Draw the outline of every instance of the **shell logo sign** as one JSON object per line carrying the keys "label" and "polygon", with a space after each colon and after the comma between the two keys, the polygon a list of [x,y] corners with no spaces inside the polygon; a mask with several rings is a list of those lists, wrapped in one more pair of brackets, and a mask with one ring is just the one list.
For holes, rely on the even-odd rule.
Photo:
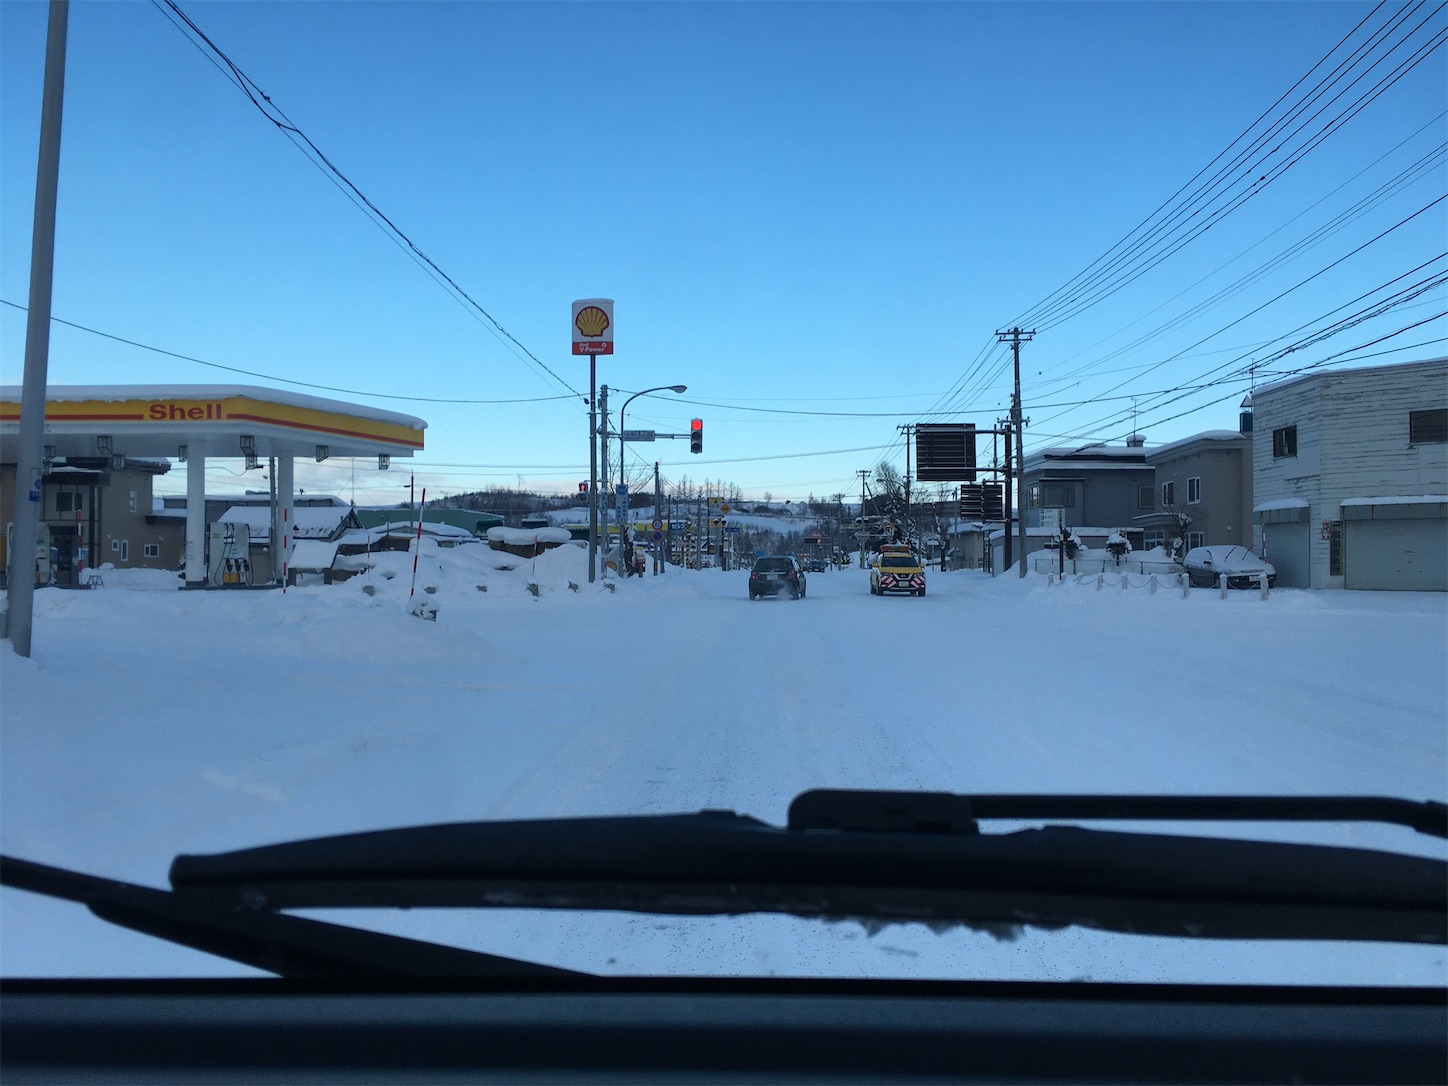
{"label": "shell logo sign", "polygon": [[583,299],[572,302],[572,354],[577,355],[609,355],[614,354],[613,299]]}

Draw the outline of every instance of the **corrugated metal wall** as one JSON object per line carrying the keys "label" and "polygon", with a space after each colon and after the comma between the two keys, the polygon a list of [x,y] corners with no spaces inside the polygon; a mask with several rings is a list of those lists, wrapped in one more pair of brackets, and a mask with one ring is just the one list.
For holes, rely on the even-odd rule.
{"label": "corrugated metal wall", "polygon": [[1345,585],[1349,589],[1427,591],[1448,591],[1448,518],[1428,519],[1354,520],[1345,521]]}
{"label": "corrugated metal wall", "polygon": [[1263,526],[1266,543],[1266,559],[1275,567],[1277,574],[1276,585],[1280,587],[1309,588],[1310,550],[1309,524],[1299,521],[1290,523],[1270,523]]}

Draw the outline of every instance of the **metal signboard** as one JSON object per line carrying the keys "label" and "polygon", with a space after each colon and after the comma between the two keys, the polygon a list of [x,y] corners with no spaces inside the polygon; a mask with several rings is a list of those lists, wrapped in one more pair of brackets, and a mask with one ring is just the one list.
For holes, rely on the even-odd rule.
{"label": "metal signboard", "polygon": [[982,485],[982,521],[1004,521],[1004,485],[999,482],[987,482]]}
{"label": "metal signboard", "polygon": [[1045,508],[1040,510],[1040,526],[1051,530],[1059,535],[1063,526],[1063,510],[1058,508]]}
{"label": "metal signboard", "polygon": [[614,303],[612,299],[593,298],[576,300],[572,304],[572,354],[577,355],[612,355],[614,351]]}
{"label": "metal signboard", "polygon": [[685,521],[681,520],[669,520],[669,531],[681,531],[685,530]]}
{"label": "metal signboard", "polygon": [[959,516],[966,520],[982,520],[984,513],[984,492],[982,484],[962,484],[959,490]]}
{"label": "metal signboard", "polygon": [[957,423],[917,423],[914,428],[917,460],[915,478],[924,482],[939,481],[944,482],[955,481],[974,482],[976,478],[975,424]]}
{"label": "metal signboard", "polygon": [[656,440],[656,431],[652,430],[623,430],[621,433],[622,440],[626,442],[651,442]]}

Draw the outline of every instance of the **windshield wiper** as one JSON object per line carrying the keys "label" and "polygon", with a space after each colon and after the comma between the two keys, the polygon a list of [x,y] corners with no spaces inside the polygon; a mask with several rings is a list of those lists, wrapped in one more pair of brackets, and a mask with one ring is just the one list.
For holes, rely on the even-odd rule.
{"label": "windshield wiper", "polygon": [[1448,836],[1448,809],[1441,803],[1346,797],[961,796],[939,793],[816,791],[798,796],[783,829],[733,812],[450,824],[329,837],[215,855],[176,857],[169,876],[177,893],[222,908],[262,911],[306,907],[481,907],[627,910],[663,914],[785,913],[805,917],[960,924],[1009,935],[1026,925],[1051,929],[1074,925],[1128,933],[1243,939],[1311,939],[1448,943],[1448,862],[1359,848],[1084,829],[1066,825],[982,835],[980,819],[1076,819],[1390,821],[1441,837]]}
{"label": "windshield wiper", "polygon": [[97,915],[124,926],[287,976],[511,978],[584,974],[279,914],[278,910],[323,907],[464,907],[623,910],[657,914],[726,915],[765,912],[876,923],[920,921],[939,928],[961,925],[1012,938],[1024,926],[1056,929],[1072,925],[1124,933],[1227,939],[1282,939],[1448,943],[1448,864],[1441,860],[1358,848],[1056,826],[983,835],[982,820],[1343,821],[1387,822],[1448,838],[1448,806],[1374,797],[959,796],[950,794],[821,790],[797,796],[784,828],[731,812],[449,824],[333,836],[220,854],[175,857],[169,892],[0,857],[0,883],[86,903]]}
{"label": "windshield wiper", "polygon": [[347,978],[373,980],[424,978],[508,979],[549,976],[583,976],[568,970],[297,917],[249,910],[219,912],[171,892],[16,859],[0,856],[0,884],[84,904],[97,916],[123,927],[283,976],[297,978]]}

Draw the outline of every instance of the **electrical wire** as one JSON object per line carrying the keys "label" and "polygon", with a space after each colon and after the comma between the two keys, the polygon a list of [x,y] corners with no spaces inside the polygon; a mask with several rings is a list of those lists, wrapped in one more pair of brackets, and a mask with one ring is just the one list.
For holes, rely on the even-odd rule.
{"label": "electrical wire", "polygon": [[[231,76],[229,80],[246,96],[263,116],[281,131],[315,164],[320,164],[334,181],[363,205],[371,220],[429,270],[435,280],[440,277],[451,291],[485,319],[501,335],[577,400],[586,398],[535,355],[421,249],[348,178],[260,87],[226,55],[173,0],[151,0],[154,6],[196,46],[193,36],[200,39]],[[168,13],[167,9],[185,23],[184,31]],[[306,145],[304,150],[297,140]]]}
{"label": "electrical wire", "polygon": [[[1443,42],[1441,32],[1351,104],[1287,157],[1260,174],[1247,191],[1231,198],[1228,206],[1211,213],[1204,222],[1195,222],[1185,238],[1176,238],[1174,247],[1162,253],[1160,245],[1173,245],[1173,235],[1186,224],[1193,224],[1219,197],[1210,194],[1227,182],[1227,190],[1261,169],[1271,156],[1283,151],[1289,141],[1324,113],[1328,107],[1396,51],[1443,8],[1441,4],[1291,133],[1279,137],[1279,132],[1346,76],[1397,28],[1421,8],[1423,3],[1403,7],[1302,98],[1192,192],[1187,191],[1265,120],[1370,21],[1382,6],[1381,2],[1231,144],[1122,239],[1075,276],[1010,323],[1018,327],[1051,328],[1116,292],[1261,191],[1389,88]],[[1255,160],[1247,161],[1272,139],[1278,142]]]}
{"label": "electrical wire", "polygon": [[[513,399],[469,399],[415,396],[365,391],[296,380],[275,375],[220,364],[164,349],[52,316],[52,322],[102,337],[117,342],[173,358],[224,371],[296,386],[352,395],[389,400],[466,405],[489,405],[552,402],[574,398],[567,395]],[[28,313],[28,307],[0,298],[0,304]]]}

